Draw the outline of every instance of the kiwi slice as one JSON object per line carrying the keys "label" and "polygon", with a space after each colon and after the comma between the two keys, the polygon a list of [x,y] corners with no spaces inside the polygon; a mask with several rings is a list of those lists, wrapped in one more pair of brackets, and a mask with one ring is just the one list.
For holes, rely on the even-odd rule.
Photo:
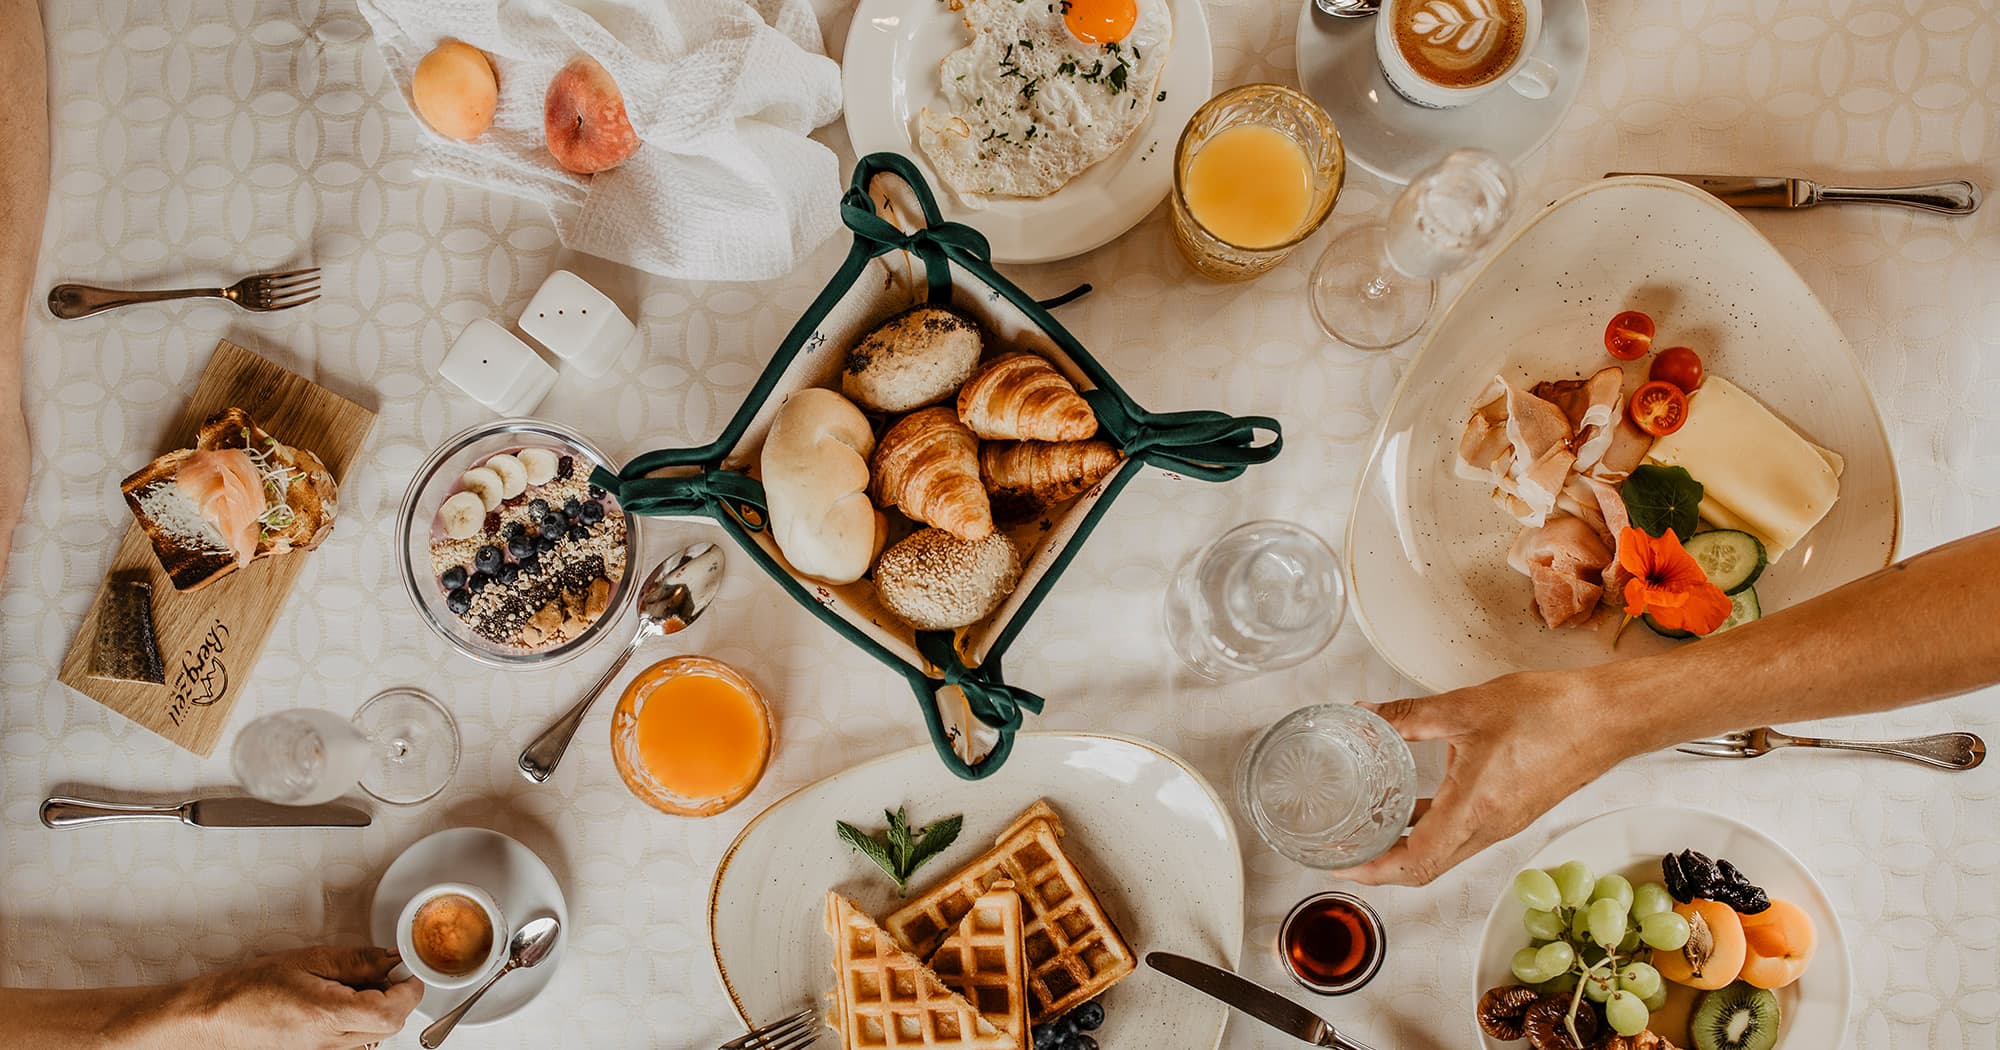
{"label": "kiwi slice", "polygon": [[1690,1023],[1690,1033],[1696,1050],[1769,1050],[1775,1044],[1780,1024],[1780,1009],[1775,993],[1738,981],[1718,990],[1707,992],[1698,1001]]}

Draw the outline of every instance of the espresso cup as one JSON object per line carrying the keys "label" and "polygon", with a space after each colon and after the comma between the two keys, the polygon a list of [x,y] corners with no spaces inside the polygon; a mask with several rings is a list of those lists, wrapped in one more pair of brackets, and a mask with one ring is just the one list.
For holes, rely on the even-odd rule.
{"label": "espresso cup", "polygon": [[406,965],[427,987],[445,989],[464,987],[483,979],[502,961],[509,930],[495,901],[486,891],[464,883],[443,883],[431,886],[414,896],[404,907],[397,924],[397,946]]}
{"label": "espresso cup", "polygon": [[1385,0],[1376,16],[1375,45],[1385,78],[1396,92],[1413,103],[1430,108],[1453,108],[1466,105],[1505,85],[1529,100],[1548,98],[1559,80],[1553,65],[1532,55],[1540,36],[1543,12],[1541,0]]}

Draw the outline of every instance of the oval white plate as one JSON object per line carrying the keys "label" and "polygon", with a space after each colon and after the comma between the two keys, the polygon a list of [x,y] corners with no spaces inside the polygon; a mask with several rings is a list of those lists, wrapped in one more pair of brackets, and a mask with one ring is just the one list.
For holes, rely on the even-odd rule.
{"label": "oval white plate", "polygon": [[[1571,859],[1582,860],[1599,874],[1617,872],[1635,883],[1661,880],[1659,859],[1667,853],[1693,849],[1719,859],[1728,859],[1773,897],[1797,904],[1813,922],[1817,937],[1815,953],[1801,979],[1778,992],[1781,1022],[1775,1050],[1823,1050],[1844,1045],[1852,994],[1850,962],[1840,924],[1821,886],[1794,855],[1763,833],[1728,817],[1687,807],[1662,805],[1629,808],[1590,819],[1557,836],[1527,862],[1527,867],[1552,868]],[[1511,974],[1511,955],[1529,941],[1520,921],[1526,909],[1504,885],[1483,930],[1474,966],[1474,999],[1496,985],[1516,983]],[[1685,1022],[1697,992],[1670,983],[1669,1004],[1658,1014],[1658,1031],[1679,1046],[1687,1046]],[[1485,1050],[1517,1050],[1526,1044],[1500,1042],[1479,1032],[1472,1002],[1464,1010]]]}
{"label": "oval white plate", "polygon": [[[1046,797],[1065,823],[1064,844],[1137,955],[1167,950],[1235,967],[1243,933],[1243,866],[1233,824],[1212,788],[1185,762],[1150,743],[1109,735],[1021,733],[1006,767],[983,782],[962,782],[940,768],[928,744],[864,763],[789,795],[754,818],[722,857],[708,901],[711,941],[720,982],[744,1023],[767,1022],[809,1005],[823,1006],[833,987],[832,948],[822,920],[826,890],[839,889],[880,920],[898,905],[893,885],[874,865],[835,837],[836,819],[878,831],[884,809],[907,804],[912,823],[963,814],[963,831],[952,847],[918,871],[910,889],[920,892],[987,849],[1020,811]],[[1228,1008],[1142,966],[1103,995],[1108,1020],[1096,1036],[1104,1050],[1218,1046]],[[837,1043],[829,1030],[821,1044]]]}
{"label": "oval white plate", "polygon": [[845,125],[857,156],[885,150],[911,158],[930,183],[946,219],[975,227],[988,239],[995,263],[1036,263],[1070,258],[1105,244],[1141,221],[1170,192],[1174,149],[1187,120],[1212,94],[1212,58],[1206,16],[1201,0],[1167,0],[1173,21],[1173,44],[1156,89],[1167,96],[1153,105],[1148,121],[1117,152],[1082,172],[1056,193],[1042,198],[988,198],[969,208],[934,174],[914,137],[917,112],[940,103],[939,63],[968,39],[962,18],[942,0],[861,0],[851,23],[842,61]]}
{"label": "oval white plate", "polygon": [[1534,619],[1529,581],[1506,567],[1505,553],[1519,527],[1491,502],[1485,489],[1453,474],[1456,444],[1473,404],[1497,371],[1533,381],[1585,375],[1613,362],[1603,349],[1602,329],[1617,311],[1636,307],[1654,316],[1660,346],[1687,344],[1699,351],[1709,374],[1725,377],[1755,396],[1807,437],[1845,457],[1839,500],[1823,520],[1757,582],[1764,612],[1777,612],[1884,566],[1893,558],[1899,531],[1898,481],[1887,437],[1858,362],[1832,318],[1777,250],[1738,214],[1698,189],[1657,177],[1626,177],[1595,182],[1557,201],[1513,237],[1469,284],[1413,357],[1380,427],[1359,483],[1346,543],[1354,616],[1378,652],[1399,672],[1433,690],[1454,689],[1517,670],[1578,667],[1665,650],[1677,644],[1634,626],[1611,651],[1608,630],[1545,628]]}

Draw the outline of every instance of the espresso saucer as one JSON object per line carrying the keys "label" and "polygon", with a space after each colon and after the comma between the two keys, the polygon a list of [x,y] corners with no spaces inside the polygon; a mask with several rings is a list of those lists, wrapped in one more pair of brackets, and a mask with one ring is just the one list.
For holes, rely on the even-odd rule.
{"label": "espresso saucer", "polygon": [[[395,946],[400,911],[421,890],[441,882],[461,882],[479,887],[490,894],[513,930],[537,916],[551,915],[564,925],[553,953],[536,967],[517,970],[498,982],[460,1022],[460,1027],[490,1024],[512,1016],[538,996],[554,976],[571,930],[562,888],[539,856],[508,836],[482,828],[454,828],[435,833],[411,845],[386,870],[376,888],[370,907],[370,934],[376,945]],[[451,1010],[475,991],[476,987],[427,991],[416,1012],[433,1019]]]}
{"label": "espresso saucer", "polygon": [[1576,97],[1588,63],[1589,18],[1585,0],[1545,0],[1542,34],[1533,54],[1554,66],[1559,80],[1549,99],[1529,100],[1503,85],[1467,106],[1445,110],[1423,107],[1404,99],[1387,83],[1376,55],[1374,18],[1335,18],[1318,12],[1312,0],[1299,0],[1302,9],[1296,37],[1296,61],[1301,89],[1328,112],[1339,131],[1348,161],[1391,182],[1405,183],[1457,147],[1483,147],[1515,165],[1542,146],[1555,131]]}

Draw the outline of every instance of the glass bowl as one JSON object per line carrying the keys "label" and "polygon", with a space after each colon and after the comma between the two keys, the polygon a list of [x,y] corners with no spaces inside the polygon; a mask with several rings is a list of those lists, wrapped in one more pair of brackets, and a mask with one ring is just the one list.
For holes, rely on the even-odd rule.
{"label": "glass bowl", "polygon": [[479,634],[446,607],[446,591],[433,573],[431,547],[434,526],[441,504],[457,490],[460,475],[497,453],[522,448],[545,447],[575,458],[573,473],[587,477],[591,467],[612,462],[583,436],[556,423],[513,417],[475,426],[446,439],[421,465],[405,493],[398,515],[395,541],[406,590],[427,626],[465,655],[494,667],[527,669],[552,666],[579,655],[598,642],[622,613],[633,590],[639,540],[636,516],[625,514],[624,569],[613,583],[605,609],[593,623],[565,641],[551,647],[529,648],[504,644]]}
{"label": "glass bowl", "polygon": [[[636,674],[622,694],[613,715],[610,736],[614,763],[622,780],[634,795],[660,811],[676,816],[705,817],[725,811],[752,793],[767,769],[774,744],[775,730],[770,708],[753,683],[733,667],[708,657],[676,656],[659,662]],[[656,776],[646,763],[638,734],[642,713],[664,684],[687,676],[716,679],[748,701],[755,732],[753,770],[740,781],[694,797],[675,791]],[[683,711],[683,716],[711,730],[725,723],[713,710]],[[716,738],[686,742],[690,747],[713,749],[724,742]]]}

